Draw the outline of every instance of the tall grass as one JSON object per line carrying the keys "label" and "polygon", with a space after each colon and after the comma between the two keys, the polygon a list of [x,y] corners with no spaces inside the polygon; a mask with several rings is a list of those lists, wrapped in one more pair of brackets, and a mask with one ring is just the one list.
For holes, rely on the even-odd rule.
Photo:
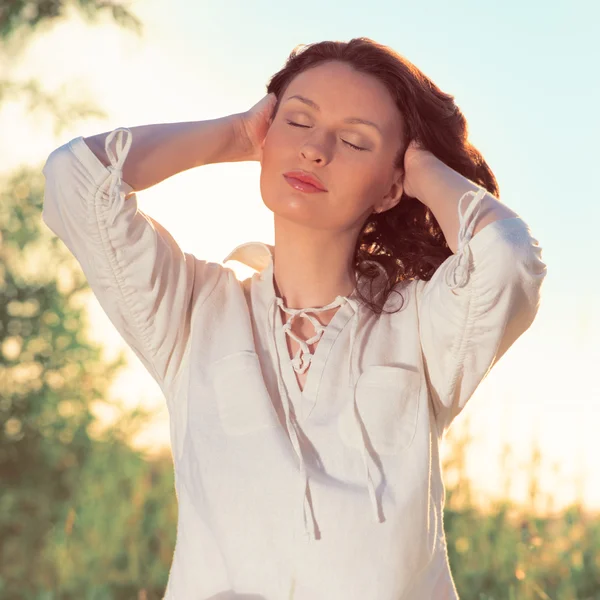
{"label": "tall grass", "polygon": [[[494,501],[485,511],[475,502],[472,486],[466,475],[466,459],[471,439],[466,430],[459,437],[449,436],[452,451],[444,466],[446,478],[453,483],[446,488],[446,505],[444,523],[447,538],[449,558],[456,585],[462,600],[600,600],[600,515],[586,512],[579,502],[557,513],[542,516],[535,506],[553,506],[553,497],[541,498],[539,472],[543,460],[537,447],[533,447],[528,470],[529,502],[525,505],[518,505],[506,498]],[[505,471],[505,489],[510,487],[510,473]],[[502,462],[506,463],[508,448]]]}

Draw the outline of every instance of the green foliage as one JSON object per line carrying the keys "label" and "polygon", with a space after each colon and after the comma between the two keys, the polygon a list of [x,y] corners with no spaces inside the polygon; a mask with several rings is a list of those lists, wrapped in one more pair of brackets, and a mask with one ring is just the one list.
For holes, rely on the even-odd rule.
{"label": "green foliage", "polygon": [[[63,245],[41,223],[43,180],[40,170],[24,170],[15,174],[1,187],[6,191],[0,195],[0,230],[3,242],[0,249],[0,478],[3,487],[0,497],[0,598],[39,598],[42,592],[52,591],[51,598],[95,598],[130,597],[145,585],[157,597],[167,575],[174,541],[175,503],[170,459],[149,464],[126,443],[150,416],[142,411],[126,412],[110,431],[94,438],[94,403],[105,401],[110,383],[125,361],[122,354],[112,362],[105,361],[100,348],[87,339],[87,321],[82,300],[89,290],[78,265]],[[101,553],[89,552],[102,547]]]}
{"label": "green foliage", "polygon": [[142,27],[139,19],[120,2],[114,2],[103,0],[0,0],[0,39],[6,39],[18,32],[32,33],[43,24],[51,24],[65,15],[69,8],[73,7],[89,21],[93,22],[106,13],[118,24],[131,29],[139,33]]}
{"label": "green foliage", "polygon": [[[470,443],[468,435],[450,440],[452,451],[444,466],[446,478],[453,482],[446,490],[446,505],[444,523],[447,538],[449,558],[456,585],[462,600],[502,600],[506,599],[531,600],[600,600],[600,515],[587,514],[580,505],[575,505],[557,515],[542,517],[531,507],[518,507],[507,499],[496,502],[490,510],[483,511],[475,507],[470,482],[465,475],[465,465]],[[529,491],[532,502],[537,499],[539,487],[538,469],[540,461],[539,451],[535,447],[530,461],[529,476]]]}
{"label": "green foliage", "polygon": [[106,116],[102,110],[81,99],[70,99],[72,83],[64,84],[56,93],[48,93],[36,79],[22,80],[14,80],[4,73],[8,74],[20,55],[27,47],[32,36],[66,18],[71,12],[75,11],[89,22],[94,23],[103,18],[120,26],[137,35],[141,35],[143,30],[141,21],[121,2],[101,0],[0,0],[0,104],[16,100],[27,104],[28,113],[33,116],[37,112],[45,112],[53,117],[54,133],[58,136],[66,127],[83,118]]}
{"label": "green foliage", "polygon": [[151,415],[141,410],[123,413],[110,431],[93,435],[98,425],[93,411],[95,404],[105,402],[109,385],[125,362],[123,353],[110,363],[102,355],[101,348],[88,340],[88,325],[83,301],[90,291],[79,266],[62,243],[41,222],[44,180],[40,170],[23,169],[13,174],[0,188],[0,278],[0,482],[0,598],[130,598],[145,586],[148,598],[160,597],[167,576],[174,542],[176,511],[170,458],[149,463],[127,443]]}
{"label": "green foliage", "polygon": [[107,440],[95,445],[94,452],[79,479],[77,491],[69,504],[65,503],[62,518],[49,536],[45,549],[44,563],[47,568],[43,590],[53,590],[53,597],[67,600],[93,596],[99,599],[136,598],[142,589],[147,598],[161,598],[166,584],[175,542],[176,503],[173,491],[173,474],[170,456],[146,462],[141,455],[132,451],[123,441]]}
{"label": "green foliage", "polygon": [[[61,546],[54,541],[56,531],[78,497],[81,476],[119,444],[93,439],[91,433],[97,423],[93,411],[94,403],[105,402],[110,381],[125,363],[123,353],[111,363],[104,360],[100,347],[90,342],[87,336],[87,323],[82,300],[87,286],[80,269],[63,244],[42,224],[41,215],[44,182],[41,169],[21,169],[2,182],[0,196],[0,482],[0,598],[48,597],[42,590],[56,589],[58,569],[55,550]],[[33,32],[42,23],[51,24],[72,4],[91,19],[101,12],[109,12],[114,20],[139,32],[140,22],[120,4],[82,0],[76,2],[65,0],[0,0],[0,63],[11,65]],[[29,110],[43,108],[53,116],[56,131],[80,118],[103,115],[99,109],[80,103],[67,103],[63,97],[45,94],[36,81],[18,82],[0,78],[0,104],[8,100],[27,101]],[[120,463],[145,472],[146,464],[121,440]],[[120,422],[123,428],[139,427],[148,415],[124,412]]]}
{"label": "green foliage", "polygon": [[20,82],[4,80],[0,80],[0,104],[16,99],[26,105],[28,114],[32,116],[37,113],[50,113],[53,118],[53,129],[56,136],[60,135],[62,131],[74,122],[86,118],[106,118],[104,111],[90,106],[87,102],[76,99],[69,100],[70,93],[68,84],[61,87],[57,93],[49,93],[43,89],[37,81],[31,80]]}

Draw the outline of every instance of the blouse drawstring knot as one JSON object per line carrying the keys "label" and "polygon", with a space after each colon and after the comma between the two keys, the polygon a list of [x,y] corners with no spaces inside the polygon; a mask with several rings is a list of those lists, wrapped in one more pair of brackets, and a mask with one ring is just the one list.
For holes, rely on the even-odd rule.
{"label": "blouse drawstring knot", "polygon": [[[451,264],[446,272],[445,280],[448,286],[453,290],[464,286],[468,281],[470,267],[472,260],[472,253],[469,244],[473,234],[478,218],[481,207],[481,203],[486,193],[486,189],[481,188],[476,191],[467,191],[460,199],[458,205],[459,222],[458,245],[457,251],[452,258],[453,264]],[[471,196],[472,200],[463,212],[463,202]]]}
{"label": "blouse drawstring knot", "polygon": [[[117,216],[122,209],[126,194],[121,188],[123,181],[122,177],[123,171],[123,167],[131,146],[133,136],[131,131],[127,128],[118,128],[113,131],[106,137],[105,144],[105,150],[109,160],[110,164],[107,168],[111,174],[108,194],[110,203],[108,211],[108,226],[112,225]],[[116,147],[116,153],[111,150],[111,142],[117,136]]]}

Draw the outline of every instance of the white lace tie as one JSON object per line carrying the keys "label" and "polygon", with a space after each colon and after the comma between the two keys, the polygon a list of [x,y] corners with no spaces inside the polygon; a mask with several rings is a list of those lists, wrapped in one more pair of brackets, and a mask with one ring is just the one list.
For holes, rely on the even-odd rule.
{"label": "white lace tie", "polygon": [[[286,313],[290,315],[290,319],[283,325],[283,331],[287,334],[299,344],[299,348],[296,354],[292,360],[292,365],[296,373],[302,374],[307,370],[310,365],[314,355],[311,354],[309,346],[318,342],[326,328],[326,327],[319,322],[317,318],[307,313],[312,312],[317,313],[326,311],[343,305],[346,300],[343,296],[337,296],[335,300],[329,304],[323,307],[314,308],[294,309],[285,307],[284,303],[282,298],[276,298],[277,305]],[[305,340],[296,335],[292,330],[294,320],[299,316],[307,318],[311,323],[315,329],[315,335],[309,339]]]}
{"label": "white lace tie", "polygon": [[[448,286],[453,290],[464,286],[468,281],[469,274],[472,258],[472,254],[469,243],[472,238],[481,207],[481,203],[487,191],[485,188],[480,188],[476,191],[470,190],[461,197],[458,204],[459,224],[458,243],[458,247],[456,252],[451,259],[452,263],[446,272],[445,280]],[[463,212],[463,204],[470,196],[472,200]]]}
{"label": "white lace tie", "polygon": [[[111,172],[110,183],[108,194],[110,203],[107,213],[107,226],[113,225],[116,218],[122,209],[126,195],[125,191],[121,189],[123,181],[122,177],[124,164],[131,147],[133,135],[131,131],[127,128],[118,128],[107,135],[105,142],[105,151],[111,164],[106,168]],[[115,153],[110,146],[112,141],[117,136]]]}

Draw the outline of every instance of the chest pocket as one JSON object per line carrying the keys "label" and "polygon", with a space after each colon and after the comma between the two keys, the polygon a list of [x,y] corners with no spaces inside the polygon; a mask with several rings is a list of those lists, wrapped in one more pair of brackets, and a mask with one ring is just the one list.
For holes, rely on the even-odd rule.
{"label": "chest pocket", "polygon": [[[415,435],[420,404],[421,376],[417,368],[393,366],[369,366],[361,374],[356,385],[356,402],[360,418],[366,431],[368,439],[376,452],[383,455],[397,454],[410,446]],[[360,430],[355,416],[351,392],[348,402],[341,413],[338,422],[338,428],[342,441],[348,446],[361,449],[363,444]]]}
{"label": "chest pocket", "polygon": [[258,432],[278,426],[278,418],[265,384],[257,353],[250,351],[245,351],[223,357],[210,366],[212,385],[215,392],[216,400],[220,422],[226,434],[233,436],[240,436]]}

